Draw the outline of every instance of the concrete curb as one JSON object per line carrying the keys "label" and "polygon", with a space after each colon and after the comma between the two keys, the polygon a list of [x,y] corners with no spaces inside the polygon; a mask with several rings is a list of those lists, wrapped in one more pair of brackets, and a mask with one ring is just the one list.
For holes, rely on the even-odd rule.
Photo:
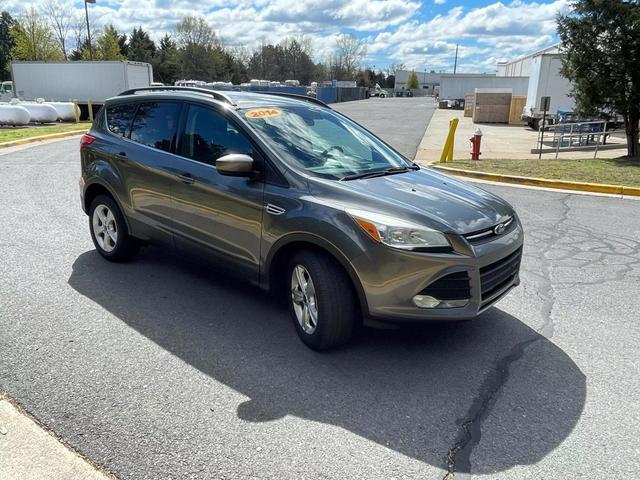
{"label": "concrete curb", "polygon": [[0,143],[0,149],[24,145],[32,143],[41,142],[51,140],[55,140],[78,135],[86,133],[88,131],[88,127],[86,129],[70,131],[32,137],[6,142]]}
{"label": "concrete curb", "polygon": [[68,445],[66,441],[44,425],[17,403],[0,392],[0,448],[3,460],[0,464],[0,477],[16,479],[46,478],[53,480],[116,480],[117,477],[102,466],[93,462],[87,457]]}
{"label": "concrete curb", "polygon": [[601,193],[625,196],[640,196],[640,187],[632,187],[620,185],[597,184],[558,180],[553,180],[540,178],[495,174],[469,170],[456,169],[433,164],[429,166],[443,172],[458,176],[468,177],[496,182],[520,185],[538,186],[541,187],[566,190],[571,190],[594,193]]}

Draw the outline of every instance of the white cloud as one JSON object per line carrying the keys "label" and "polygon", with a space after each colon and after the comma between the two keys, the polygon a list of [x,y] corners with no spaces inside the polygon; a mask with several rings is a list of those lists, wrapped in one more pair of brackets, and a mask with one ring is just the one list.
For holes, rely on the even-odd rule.
{"label": "white cloud", "polygon": [[498,2],[479,8],[467,10],[459,6],[453,7],[445,14],[436,16],[425,22],[416,20],[403,24],[394,31],[385,31],[376,36],[373,49],[377,51],[387,51],[390,55],[390,61],[401,61],[411,68],[424,68],[438,70],[452,66],[455,53],[456,42],[460,42],[459,53],[461,71],[472,69],[485,71],[495,69],[496,60],[507,60],[537,50],[554,42],[556,30],[556,15],[569,9],[569,0],[556,0],[550,3],[528,2],[517,0],[509,4]]}
{"label": "white cloud", "polygon": [[[120,31],[129,32],[140,25],[156,39],[173,30],[177,22],[186,15],[204,15],[226,45],[256,47],[262,42],[275,43],[288,36],[304,36],[312,41],[318,61],[333,50],[336,36],[343,32],[352,32],[369,39],[367,62],[383,65],[393,62],[403,62],[415,69],[446,69],[452,66],[456,42],[460,42],[459,63],[461,70],[493,70],[498,60],[507,60],[549,45],[556,40],[556,14],[568,10],[570,0],[493,2],[478,8],[451,7],[446,13],[425,19],[432,4],[443,5],[447,0],[391,0],[242,0],[97,0],[96,4],[90,6],[90,15],[98,25],[113,23]],[[2,8],[16,15],[31,5],[39,6],[42,1],[2,0]],[[83,1],[67,0],[73,15],[83,18]]]}

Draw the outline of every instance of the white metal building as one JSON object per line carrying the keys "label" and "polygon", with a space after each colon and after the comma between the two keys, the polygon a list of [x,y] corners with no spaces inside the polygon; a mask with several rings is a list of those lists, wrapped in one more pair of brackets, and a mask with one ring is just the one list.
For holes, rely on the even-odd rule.
{"label": "white metal building", "polygon": [[[423,91],[424,95],[433,95],[440,83],[441,74],[415,71],[419,86],[419,89]],[[409,77],[413,71],[407,70],[401,70],[396,72],[394,86],[394,90],[406,90]]]}

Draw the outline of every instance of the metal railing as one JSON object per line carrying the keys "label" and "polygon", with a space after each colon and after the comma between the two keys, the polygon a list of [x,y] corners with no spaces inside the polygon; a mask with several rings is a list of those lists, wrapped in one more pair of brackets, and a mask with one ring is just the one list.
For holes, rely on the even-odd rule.
{"label": "metal railing", "polygon": [[590,121],[586,122],[564,123],[552,125],[549,129],[553,135],[550,142],[555,151],[555,158],[557,159],[560,152],[574,150],[583,147],[587,148],[593,145],[594,149],[594,158],[596,158],[598,152],[598,148],[606,143],[607,136],[611,133],[607,131],[607,121]]}

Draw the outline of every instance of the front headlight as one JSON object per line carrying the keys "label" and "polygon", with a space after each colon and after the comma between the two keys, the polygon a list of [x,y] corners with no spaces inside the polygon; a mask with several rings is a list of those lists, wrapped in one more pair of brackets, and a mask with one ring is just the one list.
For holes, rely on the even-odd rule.
{"label": "front headlight", "polygon": [[436,248],[450,248],[450,243],[444,234],[438,231],[432,229],[390,216],[353,209],[346,209],[346,211],[363,230],[375,240],[390,247],[407,250],[433,249]]}

